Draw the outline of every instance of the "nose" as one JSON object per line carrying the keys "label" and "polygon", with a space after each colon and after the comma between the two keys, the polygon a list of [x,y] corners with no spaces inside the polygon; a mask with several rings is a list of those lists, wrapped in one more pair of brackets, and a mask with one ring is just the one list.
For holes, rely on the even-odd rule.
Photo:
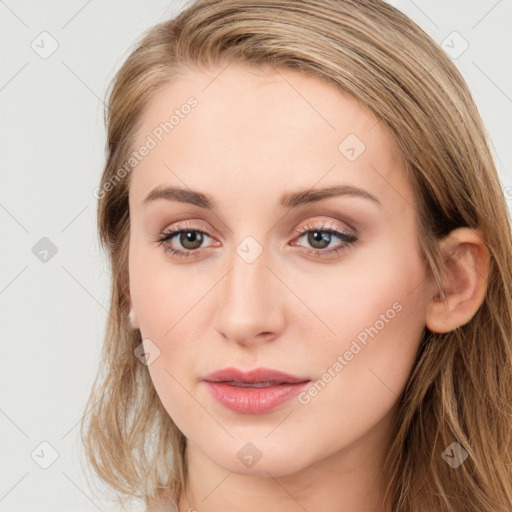
{"label": "nose", "polygon": [[269,262],[265,250],[256,260],[249,263],[235,251],[230,261],[230,270],[219,285],[217,298],[218,304],[215,319],[216,329],[225,339],[241,345],[246,345],[270,341],[278,337],[285,324],[285,311],[283,285],[275,275],[268,267]]}

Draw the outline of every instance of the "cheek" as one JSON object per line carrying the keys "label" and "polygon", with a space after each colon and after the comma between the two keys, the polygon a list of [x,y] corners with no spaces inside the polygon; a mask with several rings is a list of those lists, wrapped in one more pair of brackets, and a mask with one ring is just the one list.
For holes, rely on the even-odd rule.
{"label": "cheek", "polygon": [[201,425],[205,422],[201,414],[201,409],[191,397],[192,381],[197,376],[196,365],[204,356],[204,350],[195,341],[206,328],[197,322],[203,321],[206,313],[202,309],[201,299],[212,285],[193,278],[194,273],[186,270],[186,265],[179,267],[161,257],[155,258],[153,254],[142,255],[134,253],[130,265],[130,288],[141,334],[143,340],[150,340],[158,347],[159,355],[148,367],[155,389],[164,407],[179,429],[186,432],[190,432],[190,423]]}
{"label": "cheek", "polygon": [[188,264],[179,265],[171,261],[170,256],[166,255],[163,248],[145,248],[130,247],[130,260],[129,264],[130,290],[142,336],[157,340],[161,340],[172,335],[172,330],[177,323],[186,321],[186,315],[201,299],[208,289],[208,282],[194,279],[195,272],[191,271]]}
{"label": "cheek", "polygon": [[[208,320],[209,312],[204,309],[208,303],[208,293],[218,278],[204,271],[200,274],[204,278],[194,278],[198,275],[186,264],[180,266],[170,261],[166,255],[157,251],[146,251],[135,249],[131,252],[130,269],[130,288],[142,338],[151,340],[158,348],[159,356],[148,368],[157,392],[171,416],[179,420],[180,414],[186,412],[186,406],[190,407],[190,395],[184,391],[183,386],[189,388],[191,382],[198,374],[198,362],[204,360],[206,347],[200,346],[197,340],[202,340],[207,329],[211,329],[211,324]],[[184,406],[185,411],[179,410]]]}
{"label": "cheek", "polygon": [[299,399],[303,407],[302,413],[305,422],[311,429],[310,435],[318,435],[318,426],[316,422],[309,424],[307,418],[322,418],[322,430],[326,432],[337,432],[337,437],[333,435],[327,450],[334,449],[339,439],[354,440],[356,436],[366,432],[388,415],[396,404],[409,379],[423,331],[423,324],[417,309],[410,304],[404,304],[402,309],[388,313],[387,320],[369,322],[356,332],[355,336],[340,336],[337,343],[329,345],[329,351],[324,356],[323,365],[317,365],[321,369],[316,380]]}
{"label": "cheek", "polygon": [[[404,247],[404,242],[389,239],[384,242],[379,241],[369,250],[356,252],[335,268],[325,267],[314,273],[300,272],[298,277],[291,274],[287,276],[288,282],[293,282],[293,289],[304,301],[317,318],[310,314],[296,319],[297,322],[305,322],[307,317],[318,323],[320,319],[329,329],[324,329],[323,336],[331,339],[342,350],[348,342],[360,335],[363,340],[367,331],[375,325],[379,332],[391,332],[396,329],[402,331],[406,338],[424,327],[426,306],[425,295],[425,273],[420,256],[416,254],[411,243]],[[407,331],[409,325],[411,330]]]}
{"label": "cheek", "polygon": [[397,251],[380,251],[378,261],[367,261],[356,270],[343,272],[339,279],[323,283],[323,295],[309,295],[309,299],[316,299],[315,306],[325,322],[336,334],[331,337],[331,343],[322,343],[323,350],[315,353],[315,366],[319,371],[316,382],[303,397],[302,403],[313,417],[334,406],[346,412],[347,416],[336,413],[324,416],[327,428],[337,429],[350,428],[345,424],[349,416],[352,431],[362,431],[380,419],[392,408],[406,384],[413,366],[425,325],[426,299],[426,284],[421,258],[412,258],[413,250],[406,251],[410,258],[400,258]]}
{"label": "cheek", "polygon": [[[322,337],[322,351],[313,350],[311,360],[318,372],[317,377],[320,381],[312,392],[313,396],[304,396],[304,404],[311,398],[311,408],[317,408],[318,413],[335,403],[364,422],[370,417],[380,418],[391,408],[406,384],[416,356],[425,326],[426,304],[426,283],[422,262],[418,255],[415,259],[413,249],[402,250],[408,257],[400,257],[402,251],[389,244],[387,252],[383,246],[376,259],[373,255],[363,262],[360,258],[354,268],[344,267],[337,278],[308,280],[299,293],[303,293],[312,309],[334,333]],[[312,293],[311,290],[322,290],[322,293]]]}

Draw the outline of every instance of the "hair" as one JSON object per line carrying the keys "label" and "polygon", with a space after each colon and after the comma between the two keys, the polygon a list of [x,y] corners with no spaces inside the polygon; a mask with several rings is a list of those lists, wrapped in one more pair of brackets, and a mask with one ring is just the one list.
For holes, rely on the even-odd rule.
{"label": "hair", "polygon": [[[512,240],[510,216],[491,152],[484,124],[465,81],[452,61],[420,27],[398,10],[380,0],[200,0],[190,4],[173,18],[148,30],[113,78],[106,107],[107,155],[100,186],[98,225],[100,240],[110,259],[112,286],[109,314],[100,366],[87,405],[80,431],[88,460],[103,481],[127,498],[141,498],[148,508],[166,503],[176,507],[186,480],[186,440],[160,402],[146,366],[134,356],[134,349],[142,342],[140,331],[131,329],[128,315],[129,173],[118,176],[131,151],[144,111],[156,93],[188,70],[238,63],[293,69],[322,80],[351,95],[392,134],[415,194],[420,250],[427,271],[442,292],[445,260],[438,245],[454,228],[467,227],[480,232],[491,259],[484,301],[469,322],[447,333],[432,333],[426,326],[408,383],[399,398],[392,440],[382,468],[382,488],[386,503],[395,512],[430,510],[452,512],[510,512],[512,505],[512,265]],[[448,465],[440,454],[455,441],[468,453],[468,458],[456,470]]]}

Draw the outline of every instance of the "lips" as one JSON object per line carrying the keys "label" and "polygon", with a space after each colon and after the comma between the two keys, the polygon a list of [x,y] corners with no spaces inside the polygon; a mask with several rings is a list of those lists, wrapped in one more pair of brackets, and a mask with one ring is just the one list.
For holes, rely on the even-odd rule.
{"label": "lips", "polygon": [[226,408],[237,413],[248,414],[261,414],[269,412],[294,397],[310,382],[310,378],[295,376],[279,371],[265,368],[261,368],[247,372],[243,372],[235,368],[227,368],[208,375],[202,379],[213,397]]}
{"label": "lips", "polygon": [[280,371],[266,368],[260,368],[247,372],[243,372],[235,368],[226,368],[207,375],[202,379],[208,382],[220,383],[218,382],[232,383],[241,387],[246,386],[260,387],[283,384],[295,384],[309,381],[311,378],[291,375]]}

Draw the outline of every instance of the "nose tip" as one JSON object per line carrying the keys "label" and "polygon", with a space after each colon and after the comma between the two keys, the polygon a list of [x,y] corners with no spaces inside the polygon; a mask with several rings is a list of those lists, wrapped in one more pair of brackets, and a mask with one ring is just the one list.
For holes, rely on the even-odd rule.
{"label": "nose tip", "polygon": [[254,257],[255,251],[251,241],[246,239],[246,247],[248,251],[242,256],[237,255],[230,270],[219,289],[216,302],[217,311],[215,319],[216,330],[227,340],[246,345],[258,341],[269,341],[277,336],[283,325],[283,320],[278,298],[277,290],[273,289],[279,284],[270,271],[261,255],[249,264],[244,256],[250,254]]}
{"label": "nose tip", "polygon": [[239,326],[238,329],[234,327],[228,332],[221,331],[221,333],[225,341],[229,342],[233,342],[239,345],[244,346],[248,346],[271,341],[273,336],[273,334],[269,332],[265,332],[255,333],[252,330],[252,335],[248,328],[244,329]]}

